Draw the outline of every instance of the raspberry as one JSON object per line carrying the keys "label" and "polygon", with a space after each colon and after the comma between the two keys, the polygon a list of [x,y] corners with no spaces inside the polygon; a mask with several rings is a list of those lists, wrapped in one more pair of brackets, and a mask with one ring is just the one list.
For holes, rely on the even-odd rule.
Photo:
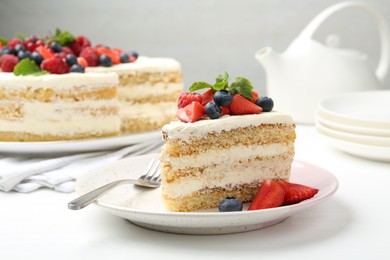
{"label": "raspberry", "polygon": [[21,40],[17,38],[12,38],[8,41],[7,45],[9,48],[14,49],[14,47],[18,44],[24,45],[23,44],[22,40]]}
{"label": "raspberry", "polygon": [[45,70],[53,74],[64,74],[69,72],[69,67],[64,60],[60,55],[55,55],[54,57],[44,60],[41,64],[41,69],[44,70]]}
{"label": "raspberry", "polygon": [[95,49],[91,47],[85,47],[81,52],[79,56],[84,58],[87,62],[89,64],[87,65],[92,67],[100,65],[99,64],[99,54],[96,49]]}
{"label": "raspberry", "polygon": [[197,93],[193,93],[183,92],[180,96],[178,100],[178,108],[183,108],[189,104],[193,103],[192,102],[192,101],[196,101],[202,104],[203,99],[201,95]]}
{"label": "raspberry", "polygon": [[77,36],[73,42],[69,45],[69,47],[73,52],[76,56],[79,56],[84,47],[90,47],[91,45],[91,41],[90,43],[89,39],[84,36]]}
{"label": "raspberry", "polygon": [[9,54],[6,54],[2,56],[0,60],[1,66],[1,70],[4,72],[13,72],[13,70],[16,65],[19,61],[17,57],[13,55]]}

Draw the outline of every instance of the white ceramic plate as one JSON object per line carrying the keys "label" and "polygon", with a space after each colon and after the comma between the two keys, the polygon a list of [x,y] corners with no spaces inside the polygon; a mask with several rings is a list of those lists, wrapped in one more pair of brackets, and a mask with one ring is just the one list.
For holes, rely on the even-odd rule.
{"label": "white ceramic plate", "polygon": [[389,147],[390,149],[390,137],[385,137],[373,136],[357,134],[340,131],[329,128],[317,121],[316,126],[316,127],[319,132],[338,139],[350,142],[373,146],[378,146]]}
{"label": "white ceramic plate", "polygon": [[[241,232],[264,228],[278,223],[296,213],[313,206],[325,200],[338,189],[338,181],[331,173],[319,167],[304,162],[294,161],[292,168],[291,181],[318,188],[319,192],[313,198],[294,205],[255,211],[247,211],[248,204],[244,206],[244,211],[238,212],[218,212],[218,208],[207,211],[189,212],[166,212],[161,197],[161,188],[150,189],[129,185],[120,186],[111,191],[96,202],[98,206],[113,214],[129,220],[134,224],[159,231],[188,234],[220,234]],[[125,178],[135,178],[139,177],[152,158],[159,156],[155,154],[149,154],[125,159],[88,172],[77,180],[75,189],[77,193],[81,195],[108,182]]]}
{"label": "white ceramic plate", "polygon": [[390,129],[375,128],[371,128],[356,126],[340,123],[334,121],[330,119],[325,118],[319,114],[318,113],[316,118],[317,122],[331,129],[343,132],[355,134],[366,135],[371,136],[386,137],[390,137]]}
{"label": "white ceramic plate", "polygon": [[369,91],[355,92],[325,99],[320,101],[318,107],[318,113],[325,118],[330,119],[334,122],[362,127],[375,128],[383,128],[390,131],[390,90],[382,90],[380,91]]}
{"label": "white ceramic plate", "polygon": [[0,152],[7,153],[30,154],[73,153],[94,151],[109,150],[127,146],[128,145],[136,144],[147,141],[152,139],[161,137],[161,131],[153,131],[147,132],[112,137],[91,139],[81,140],[59,141],[37,142],[0,142]]}
{"label": "white ceramic plate", "polygon": [[323,137],[327,142],[330,145],[339,150],[355,156],[367,159],[386,162],[390,162],[390,146],[381,146],[371,145],[354,142],[348,141],[344,139],[340,139],[333,135],[329,135],[326,131],[322,131],[321,129],[317,127],[317,130],[321,133]]}

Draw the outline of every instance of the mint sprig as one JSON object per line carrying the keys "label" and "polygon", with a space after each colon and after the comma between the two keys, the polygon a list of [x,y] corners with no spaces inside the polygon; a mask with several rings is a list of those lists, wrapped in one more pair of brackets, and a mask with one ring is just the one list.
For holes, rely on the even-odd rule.
{"label": "mint sprig", "polygon": [[72,34],[67,31],[62,31],[58,28],[57,28],[54,35],[53,36],[53,40],[60,44],[62,46],[67,46],[72,43],[75,39],[75,38]]}
{"label": "mint sprig", "polygon": [[6,38],[0,37],[0,44],[1,42],[4,46],[7,45],[8,41]]}
{"label": "mint sprig", "polygon": [[39,75],[45,74],[49,73],[46,71],[42,71],[35,62],[27,58],[26,58],[22,60],[15,66],[13,73],[17,76],[28,75]]}
{"label": "mint sprig", "polygon": [[229,74],[225,71],[224,74],[218,75],[213,85],[210,84],[205,82],[195,82],[190,86],[189,91],[192,92],[202,89],[206,88],[210,88],[214,91],[224,90],[228,91],[234,95],[235,94],[240,94],[244,97],[252,100],[253,99],[253,95],[252,93],[253,87],[251,83],[248,79],[241,77],[237,77],[229,86]]}

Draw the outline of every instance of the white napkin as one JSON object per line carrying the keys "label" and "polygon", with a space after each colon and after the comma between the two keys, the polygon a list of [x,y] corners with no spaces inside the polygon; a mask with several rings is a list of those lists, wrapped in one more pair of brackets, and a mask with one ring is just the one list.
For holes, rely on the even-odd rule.
{"label": "white napkin", "polygon": [[73,192],[76,179],[84,172],[104,164],[119,160],[125,157],[157,152],[161,149],[162,142],[160,138],[158,139],[126,147],[119,150],[111,151],[85,153],[58,157],[30,157],[21,155],[19,156],[10,156],[0,155],[0,190],[5,192],[12,191],[27,193],[38,189],[42,187],[46,187],[61,192]]}

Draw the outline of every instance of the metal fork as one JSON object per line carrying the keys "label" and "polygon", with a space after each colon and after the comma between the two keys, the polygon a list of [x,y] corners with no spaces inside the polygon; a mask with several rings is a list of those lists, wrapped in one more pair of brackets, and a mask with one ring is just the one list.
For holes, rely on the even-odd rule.
{"label": "metal fork", "polygon": [[75,210],[79,210],[87,206],[98,199],[109,191],[116,187],[120,185],[127,184],[132,184],[145,187],[152,188],[156,188],[160,186],[161,181],[159,171],[159,159],[153,159],[149,164],[143,175],[142,175],[137,179],[124,179],[111,182],[107,184],[89,192],[75,199],[68,203],[68,209]]}

